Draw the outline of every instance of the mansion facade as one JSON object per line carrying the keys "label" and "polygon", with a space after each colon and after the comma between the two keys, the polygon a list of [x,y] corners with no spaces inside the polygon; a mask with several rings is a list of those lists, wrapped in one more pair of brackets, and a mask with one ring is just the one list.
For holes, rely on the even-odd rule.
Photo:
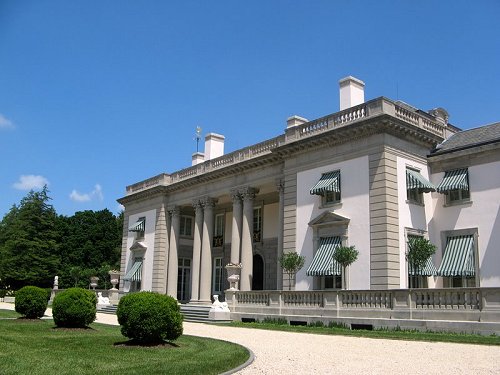
{"label": "mansion facade", "polygon": [[[288,277],[284,277],[278,261],[282,254],[294,251],[305,257],[305,265],[296,275],[294,290],[324,290],[340,288],[340,267],[333,261],[332,254],[338,245],[355,246],[360,255],[348,270],[350,290],[401,289],[413,286],[428,288],[455,287],[500,287],[500,123],[463,131],[448,123],[448,114],[442,107],[425,112],[402,102],[382,97],[364,101],[364,82],[352,77],[340,80],[340,111],[311,121],[299,116],[289,117],[284,133],[274,138],[225,154],[223,136],[211,133],[206,136],[204,153],[193,154],[191,167],[169,174],[164,173],[127,187],[125,196],[117,200],[125,207],[120,288],[123,292],[146,290],[169,294],[182,302],[209,303],[213,294],[223,295],[228,287],[226,264],[241,265],[239,290],[288,290]],[[427,237],[438,249],[423,269],[413,270],[407,263],[408,240],[414,237]]]}

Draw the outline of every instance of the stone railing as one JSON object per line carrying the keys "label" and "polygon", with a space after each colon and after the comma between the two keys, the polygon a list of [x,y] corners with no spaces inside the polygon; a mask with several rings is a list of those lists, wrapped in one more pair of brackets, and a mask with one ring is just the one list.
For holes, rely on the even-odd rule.
{"label": "stone railing", "polygon": [[381,97],[330,115],[303,124],[288,128],[286,131],[286,142],[288,143],[301,138],[307,137],[336,128],[342,127],[358,121],[382,114],[389,114],[406,122],[444,138],[445,132],[445,126],[418,112],[413,111],[386,98]]}
{"label": "stone railing", "polygon": [[445,134],[445,126],[437,121],[433,121],[431,117],[415,111],[409,107],[401,105],[386,98],[380,97],[357,106],[302,124],[287,128],[285,134],[222,156],[181,170],[170,174],[162,174],[127,187],[127,194],[132,194],[156,186],[165,186],[189,179],[212,171],[230,166],[268,154],[278,147],[287,144],[333,129],[343,127],[367,119],[384,114],[390,115],[431,133],[444,138]]}
{"label": "stone railing", "polygon": [[284,143],[285,138],[283,135],[273,138],[246,148],[239,150],[233,152],[211,160],[206,161],[196,165],[178,171],[171,174],[162,174],[135,184],[127,186],[127,194],[132,194],[156,186],[165,186],[189,179],[202,174],[226,167],[234,164],[239,163],[271,153],[272,150]]}
{"label": "stone railing", "polygon": [[276,316],[276,315],[342,318],[351,317],[373,319],[389,319],[438,320],[495,322],[500,324],[500,288],[447,288],[445,289],[421,289],[330,291],[226,291],[226,300],[232,313],[241,315]]}
{"label": "stone railing", "polygon": [[126,191],[127,189],[127,194],[131,194],[140,191],[145,190],[152,187],[160,185],[165,185],[169,182],[170,176],[167,174],[163,173],[163,174],[158,175],[148,179],[129,186],[127,186]]}

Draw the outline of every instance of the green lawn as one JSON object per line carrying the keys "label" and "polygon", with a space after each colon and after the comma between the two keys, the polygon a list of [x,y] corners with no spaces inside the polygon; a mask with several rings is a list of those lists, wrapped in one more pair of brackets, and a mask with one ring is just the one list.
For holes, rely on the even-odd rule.
{"label": "green lawn", "polygon": [[500,336],[495,335],[487,336],[467,334],[444,333],[432,332],[405,331],[401,330],[352,330],[348,328],[337,328],[306,326],[291,326],[287,324],[265,323],[258,322],[252,323],[233,322],[229,325],[236,327],[253,328],[294,332],[330,335],[340,335],[358,337],[405,340],[412,341],[447,342],[472,344],[493,345],[500,345]]}
{"label": "green lawn", "polygon": [[21,315],[16,312],[11,310],[1,310],[0,308],[0,318],[17,318]]}
{"label": "green lawn", "polygon": [[52,320],[33,321],[18,319],[0,319],[0,371],[1,375],[12,374],[93,374],[218,374],[243,364],[249,357],[249,352],[242,346],[222,341],[183,335],[174,342],[175,346],[168,345],[160,347],[143,347],[120,345],[128,340],[120,334],[120,327],[98,324],[92,324],[90,329],[80,330],[69,330],[56,328]]}

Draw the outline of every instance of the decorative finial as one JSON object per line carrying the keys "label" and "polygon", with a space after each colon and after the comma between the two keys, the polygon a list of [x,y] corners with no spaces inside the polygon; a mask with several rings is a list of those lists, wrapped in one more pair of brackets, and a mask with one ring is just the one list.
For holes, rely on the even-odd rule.
{"label": "decorative finial", "polygon": [[197,126],[196,129],[196,133],[195,137],[196,143],[196,151],[198,154],[199,148],[199,140],[200,142],[202,128],[199,126]]}

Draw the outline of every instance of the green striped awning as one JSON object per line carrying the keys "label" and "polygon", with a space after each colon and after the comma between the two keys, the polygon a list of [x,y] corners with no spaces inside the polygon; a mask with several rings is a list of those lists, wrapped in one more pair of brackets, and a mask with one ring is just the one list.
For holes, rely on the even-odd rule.
{"label": "green striped awning", "polygon": [[417,269],[414,267],[410,265],[408,271],[409,275],[414,276],[432,276],[437,275],[437,269],[432,260],[432,257],[429,257],[426,263],[422,269]]}
{"label": "green striped awning", "polygon": [[129,227],[129,231],[132,232],[144,232],[145,230],[145,220],[141,219],[143,220],[139,220],[131,226]]}
{"label": "green striped awning", "polygon": [[312,189],[311,187],[310,194],[313,195],[323,195],[327,192],[340,192],[340,170],[331,172],[323,173],[320,179]]}
{"label": "green striped awning", "polygon": [[142,261],[136,261],[132,266],[125,276],[123,280],[130,281],[141,281],[142,271]]}
{"label": "green striped awning", "polygon": [[436,187],[419,173],[418,171],[406,168],[406,183],[407,189],[418,189],[425,193],[436,191]]}
{"label": "green striped awning", "polygon": [[462,235],[464,236],[448,237],[446,246],[441,264],[438,270],[438,275],[447,277],[454,276],[470,277],[475,275],[474,252],[474,235]]}
{"label": "green striped awning", "polygon": [[436,188],[437,192],[446,194],[448,192],[452,190],[469,190],[468,173],[468,169],[459,169],[450,171],[446,171],[443,179],[440,183]]}
{"label": "green striped awning", "polygon": [[324,276],[341,275],[341,269],[339,264],[333,260],[333,256],[334,252],[337,247],[341,245],[341,241],[340,237],[325,237],[320,239],[320,244],[319,248],[314,256],[312,261],[306,272],[307,276]]}

